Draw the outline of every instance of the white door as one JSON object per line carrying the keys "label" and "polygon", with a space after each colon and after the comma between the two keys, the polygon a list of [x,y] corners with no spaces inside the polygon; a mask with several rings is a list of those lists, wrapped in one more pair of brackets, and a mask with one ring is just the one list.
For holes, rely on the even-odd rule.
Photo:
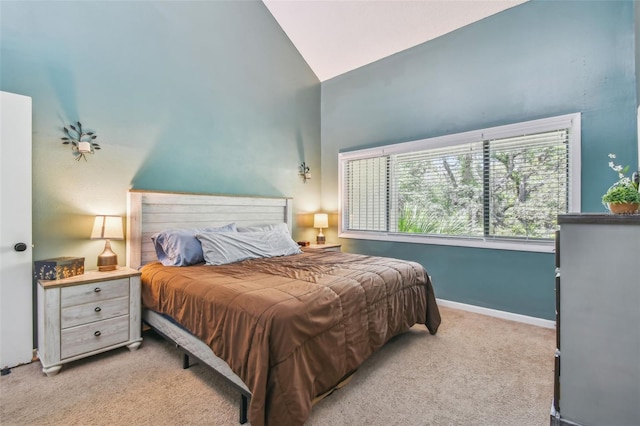
{"label": "white door", "polygon": [[4,92],[0,92],[0,330],[0,369],[10,368],[31,361],[33,348],[32,287],[32,176],[31,172],[32,168],[32,103],[29,97]]}

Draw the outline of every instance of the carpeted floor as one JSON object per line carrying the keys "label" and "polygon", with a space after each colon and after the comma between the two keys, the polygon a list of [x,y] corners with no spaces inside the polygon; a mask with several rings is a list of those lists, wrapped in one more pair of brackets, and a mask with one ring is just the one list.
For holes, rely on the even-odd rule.
{"label": "carpeted floor", "polygon": [[[431,336],[424,326],[415,326],[407,333],[392,340],[361,367],[349,385],[337,391],[316,405],[307,424],[316,426],[335,425],[499,425],[540,426],[549,424],[549,414],[553,393],[553,362],[555,331],[448,308],[441,308],[443,323],[437,335]],[[42,374],[39,362],[17,367],[9,375],[0,377],[0,424],[5,425],[237,425],[239,395],[206,368],[198,365],[183,371],[179,351],[152,332],[145,332],[142,347],[135,353],[123,348],[65,365],[57,376],[49,378]]]}

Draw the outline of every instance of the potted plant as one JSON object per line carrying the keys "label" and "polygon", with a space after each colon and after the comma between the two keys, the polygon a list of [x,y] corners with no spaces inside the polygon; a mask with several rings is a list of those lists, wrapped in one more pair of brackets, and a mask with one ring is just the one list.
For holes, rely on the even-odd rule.
{"label": "potted plant", "polygon": [[612,170],[618,174],[619,180],[612,185],[602,197],[602,202],[612,213],[621,214],[632,214],[638,211],[640,207],[640,193],[638,190],[638,184],[634,182],[628,177],[624,176],[629,171],[629,166],[623,167],[612,162],[616,158],[615,154],[609,154],[610,161],[609,166]]}

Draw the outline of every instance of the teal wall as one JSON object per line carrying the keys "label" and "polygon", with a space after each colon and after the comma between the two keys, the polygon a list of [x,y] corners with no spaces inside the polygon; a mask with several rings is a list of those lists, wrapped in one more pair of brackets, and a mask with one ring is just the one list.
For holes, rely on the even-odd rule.
{"label": "teal wall", "polygon": [[[433,40],[322,83],[322,189],[323,207],[328,210],[338,210],[337,156],[339,152],[454,133],[575,112],[582,112],[582,210],[586,212],[604,211],[599,199],[616,177],[607,167],[608,152],[615,152],[622,163],[637,166],[636,85],[634,42],[634,4],[630,1],[551,2],[533,0]],[[363,240],[341,240],[346,250],[412,259],[421,262],[433,277],[437,296],[444,299],[554,320],[554,259],[552,254],[399,243],[386,243]]]}
{"label": "teal wall", "polygon": [[[636,86],[636,94],[637,116],[637,120],[640,121],[640,3],[639,1],[634,2],[635,16],[635,47],[635,64]],[[637,169],[640,173],[640,140],[638,142],[638,162]],[[638,138],[640,139],[640,122],[638,124]]]}
{"label": "teal wall", "polygon": [[[636,82],[636,101],[639,107],[640,105],[640,78],[638,78],[640,74],[640,2],[634,2],[635,16],[635,48]],[[639,167],[640,170],[640,164]]]}
{"label": "teal wall", "polygon": [[[319,209],[320,143],[320,83],[261,1],[27,2],[2,2],[0,6],[0,89],[33,97],[33,222],[34,260],[64,255],[85,256],[87,269],[93,269],[104,242],[88,240],[94,213],[126,215],[126,191],[131,187],[140,189],[294,197],[298,214]],[[62,126],[77,120],[96,131],[103,149],[85,161],[75,162],[69,147],[61,144]],[[309,164],[315,179],[304,185],[297,174],[302,160]],[[125,261],[124,242],[113,242],[121,264]],[[314,229],[300,229],[295,236],[313,237]]]}

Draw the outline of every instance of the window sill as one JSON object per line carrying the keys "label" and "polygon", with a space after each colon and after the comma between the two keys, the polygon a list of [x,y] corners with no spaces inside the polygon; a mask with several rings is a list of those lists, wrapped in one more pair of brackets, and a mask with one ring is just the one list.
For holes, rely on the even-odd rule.
{"label": "window sill", "polygon": [[555,252],[555,241],[526,241],[483,239],[447,237],[438,237],[419,235],[394,234],[382,233],[374,233],[370,232],[364,233],[350,231],[340,233],[338,237],[348,239],[359,239],[381,241],[421,244],[453,246],[488,249],[518,251],[532,252],[551,253]]}

